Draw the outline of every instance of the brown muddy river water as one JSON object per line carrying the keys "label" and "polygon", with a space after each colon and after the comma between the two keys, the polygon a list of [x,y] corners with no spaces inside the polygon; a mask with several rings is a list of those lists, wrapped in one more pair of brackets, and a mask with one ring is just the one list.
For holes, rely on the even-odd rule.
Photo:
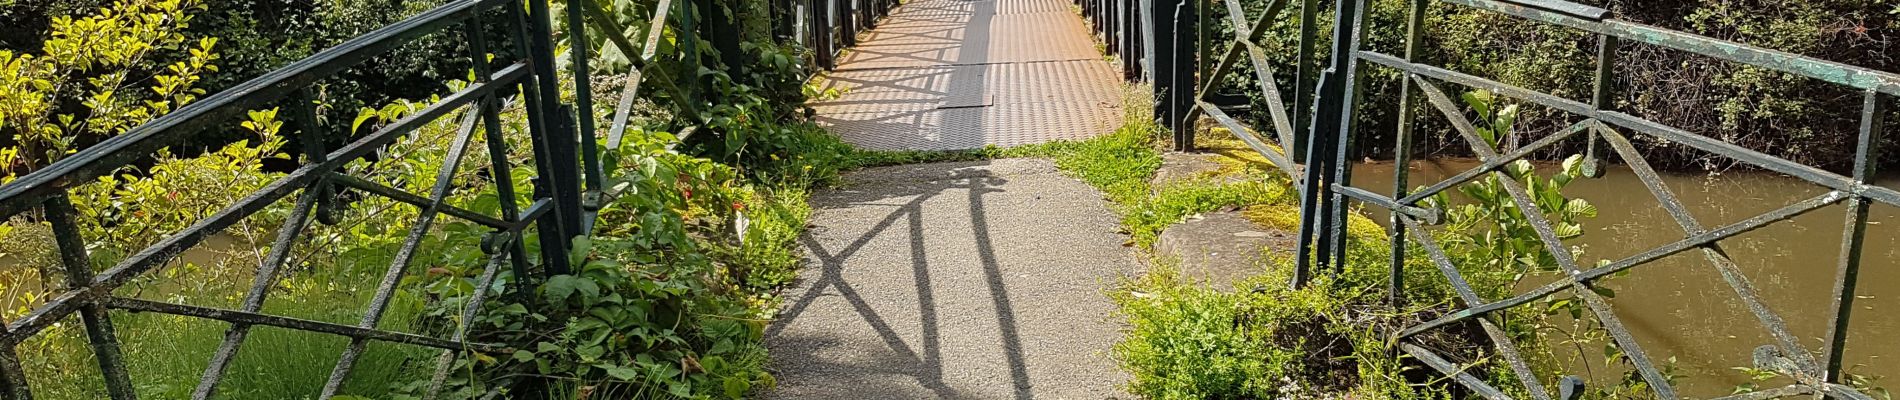
{"label": "brown muddy river water", "polygon": [[[1774,341],[1700,252],[1690,251],[1637,267],[1627,276],[1601,281],[1617,292],[1612,306],[1654,360],[1675,358],[1682,394],[1699,398],[1725,395],[1748,379],[1733,367],[1751,366],[1751,349]],[[1783,317],[1792,333],[1817,352],[1822,347],[1832,312],[1832,289],[1841,250],[1846,207],[1838,204],[1722,241],[1722,246],[1746,274],[1770,308]],[[1900,337],[1900,270],[1900,209],[1883,205],[1872,206],[1846,357],[1849,373],[1884,377],[1878,385],[1900,390]],[[1604,178],[1576,180],[1565,189],[1566,194],[1587,199],[1598,207],[1600,216],[1583,222],[1586,234],[1566,244],[1583,248],[1582,263],[1623,258],[1684,237],[1684,233],[1628,168],[1612,167]],[[1827,192],[1823,188],[1774,173],[1728,172],[1717,174],[1664,174],[1664,181],[1706,228],[1731,223]],[[1438,160],[1413,163],[1409,181],[1415,187],[1431,184],[1477,165],[1474,160]],[[1390,195],[1394,164],[1388,162],[1355,165],[1352,186]],[[1900,187],[1900,175],[1881,178],[1881,186]],[[1386,224],[1385,213],[1366,210],[1374,219]],[[1546,173],[1557,167],[1539,166]]]}

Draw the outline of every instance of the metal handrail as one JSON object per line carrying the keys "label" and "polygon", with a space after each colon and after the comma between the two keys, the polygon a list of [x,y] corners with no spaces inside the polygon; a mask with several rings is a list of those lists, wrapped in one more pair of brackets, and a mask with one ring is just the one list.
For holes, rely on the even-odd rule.
{"label": "metal handrail", "polygon": [[[681,61],[697,72],[701,31],[695,16],[716,6],[708,0],[659,0],[638,50],[612,16],[591,0],[568,0],[568,28],[576,104],[561,104],[549,0],[456,0],[365,34],[182,107],[0,186],[0,219],[39,209],[52,226],[66,283],[23,317],[0,325],[0,397],[23,400],[33,396],[15,347],[78,313],[112,400],[137,398],[109,310],[159,313],[231,323],[191,397],[212,398],[252,326],[268,326],[351,338],[318,398],[335,397],[370,340],[441,349],[428,392],[441,391],[458,352],[498,350],[506,345],[468,341],[468,325],[457,326],[448,340],[376,328],[435,218],[444,214],[493,230],[477,244],[488,256],[475,288],[490,288],[503,268],[513,268],[517,286],[533,276],[522,235],[531,230],[540,234],[541,275],[566,273],[568,239],[590,234],[600,207],[618,194],[601,164],[592,101],[587,26],[593,26],[634,63],[607,132],[606,152],[621,147],[643,78],[651,72],[686,115],[679,140],[694,135],[699,120],[691,81],[667,76],[657,52],[662,36],[670,32],[687,50]],[[304,164],[218,211],[142,249],[100,273],[94,274],[69,191],[249,110],[287,100],[297,119]],[[384,274],[362,319],[354,325],[268,315],[261,310],[295,242],[312,220],[328,223],[338,185],[422,209]],[[328,150],[309,95],[311,85],[429,34],[444,32],[460,24],[475,77],[466,87],[332,151]],[[207,239],[295,194],[295,202],[239,307],[230,310],[115,296],[113,292]],[[502,199],[497,216],[445,204],[461,159],[470,153],[478,128],[482,131],[488,157],[501,161],[509,156],[501,130],[502,95],[518,93],[534,148],[535,192],[526,208],[517,203],[509,162],[491,162],[494,195]],[[454,141],[429,193],[412,193],[347,174],[342,167],[463,109]],[[521,56],[492,71],[484,16],[498,10],[507,16],[498,21],[513,29],[511,42]],[[873,0],[858,23],[846,18],[842,33],[852,35],[897,3]],[[737,32],[710,32],[716,50],[737,51]],[[489,293],[477,289],[462,311],[463,320],[473,320]],[[792,1],[841,2],[850,0],[771,0],[777,8],[789,10]],[[778,36],[791,36],[794,26],[773,21]]]}
{"label": "metal handrail", "polygon": [[[10,217],[38,208],[52,225],[67,283],[21,318],[6,323],[0,333],[0,386],[8,399],[28,399],[32,395],[14,347],[73,315],[79,313],[111,399],[137,398],[108,309],[150,312],[222,321],[232,324],[192,396],[201,399],[216,395],[217,386],[252,326],[268,326],[347,337],[352,339],[322,390],[321,399],[335,395],[370,340],[444,349],[445,355],[437,369],[449,366],[448,352],[502,348],[498,345],[466,341],[464,326],[450,340],[378,329],[376,325],[409,261],[436,214],[458,217],[495,230],[481,247],[491,255],[478,287],[487,287],[502,266],[511,264],[525,278],[526,254],[519,235],[557,213],[544,196],[523,213],[517,213],[512,200],[504,201],[502,216],[490,216],[443,204],[458,162],[446,162],[431,193],[424,195],[406,192],[343,174],[342,167],[458,110],[468,109],[450,154],[451,161],[465,155],[479,119],[486,125],[490,155],[506,154],[499,130],[500,95],[514,90],[529,95],[530,110],[543,106],[523,84],[535,81],[532,65],[552,63],[544,54],[536,56],[525,38],[551,35],[550,31],[531,32],[519,4],[504,0],[456,0],[352,39],[163,115],[0,187],[0,216]],[[288,99],[298,116],[307,163],[220,210],[148,246],[95,276],[68,195],[71,186],[88,182],[245,111]],[[259,312],[293,243],[320,206],[333,200],[324,195],[334,183],[417,206],[424,210],[383,279],[361,323],[351,325],[289,318]],[[308,86],[428,34],[444,31],[461,24],[475,62],[476,81],[424,108],[369,133],[334,151],[326,151],[308,96],[299,96]],[[119,297],[112,292],[227,228],[298,192],[296,204],[262,263],[251,289],[238,309],[224,309]],[[510,14],[518,45],[530,55],[491,73],[480,26],[483,12],[500,9]],[[548,131],[551,126],[537,122],[531,131],[539,148],[571,136]],[[579,154],[543,151],[540,166],[568,164]],[[512,183],[506,178],[493,182],[502,198],[513,199]],[[479,293],[465,312],[478,311],[483,298]],[[496,163],[497,176],[508,176],[505,163]],[[558,169],[542,169],[542,176],[564,172]]]}
{"label": "metal handrail", "polygon": [[[1421,248],[1462,299],[1463,307],[1393,332],[1396,349],[1439,371],[1482,398],[1508,398],[1505,392],[1440,356],[1437,350],[1405,341],[1413,336],[1462,322],[1478,322],[1531,398],[1568,398],[1581,392],[1582,379],[1558,378],[1555,394],[1531,371],[1511,339],[1486,316],[1559,293],[1570,292],[1584,300],[1656,396],[1678,398],[1673,387],[1591,285],[1597,280],[1675,254],[1700,250],[1774,340],[1755,355],[1769,363],[1755,366],[1790,376],[1796,383],[1734,398],[1813,394],[1860,400],[1866,395],[1843,384],[1840,371],[1870,204],[1900,205],[1900,190],[1869,183],[1891,105],[1900,93],[1900,74],[1620,20],[1601,8],[1559,0],[1410,0],[1404,53],[1395,55],[1360,49],[1368,26],[1366,0],[1334,1],[1333,48],[1326,71],[1307,67],[1324,56],[1313,52],[1316,0],[1300,1],[1301,16],[1281,15],[1295,0],[1269,0],[1263,15],[1248,16],[1236,0],[1181,0],[1178,5],[1162,1],[1111,14],[1121,0],[1076,0],[1112,50],[1125,57],[1144,60],[1123,65],[1128,77],[1146,76],[1160,95],[1155,107],[1165,127],[1175,130],[1177,149],[1190,149],[1195,122],[1206,116],[1272,162],[1301,187],[1301,225],[1293,275],[1294,285],[1303,285],[1316,269],[1337,271],[1345,265],[1347,201],[1391,211],[1389,293],[1395,303],[1405,290],[1403,269],[1408,248]],[[1598,143],[1605,143],[1634,170],[1684,233],[1683,238],[1603,265],[1585,268],[1569,257],[1546,219],[1526,213],[1544,245],[1557,256],[1566,277],[1497,301],[1479,298],[1430,234],[1413,234],[1442,219],[1444,211],[1421,204],[1425,199],[1487,175],[1498,177],[1518,208],[1535,208],[1515,178],[1503,172],[1506,165],[1567,140],[1587,140],[1586,175],[1601,174]],[[1644,44],[1811,79],[1863,92],[1860,129],[1852,172],[1836,173],[1656,122],[1614,109],[1614,63],[1622,42]],[[1420,62],[1427,3],[1435,2],[1593,33],[1599,38],[1594,95],[1587,101],[1572,100]],[[1815,353],[1796,338],[1726,255],[1716,250],[1721,240],[1843,202],[1848,209],[1827,340]],[[1352,185],[1349,155],[1364,144],[1351,141],[1356,85],[1361,66],[1402,71],[1395,163],[1408,164],[1414,139],[1413,110],[1424,105],[1446,119],[1481,161],[1477,166],[1421,188],[1409,187],[1406,168],[1396,168],[1391,198]],[[1828,188],[1829,192],[1722,226],[1707,227],[1695,219],[1619,129],[1654,137]],[[1432,80],[1489,90],[1499,96],[1539,105],[1586,119],[1518,148],[1495,150],[1478,139],[1462,112]],[[1215,105],[1216,91],[1243,57],[1250,61],[1272,126],[1255,130]],[[1293,105],[1289,108],[1277,86],[1276,65],[1269,64],[1258,41],[1262,30],[1283,19],[1298,18],[1300,49],[1295,56]],[[1193,41],[1176,40],[1196,24],[1204,36],[1213,18],[1197,19],[1193,9],[1224,6],[1235,33],[1225,54],[1202,53],[1196,67]],[[1198,74],[1178,74],[1180,68],[1195,68]]]}

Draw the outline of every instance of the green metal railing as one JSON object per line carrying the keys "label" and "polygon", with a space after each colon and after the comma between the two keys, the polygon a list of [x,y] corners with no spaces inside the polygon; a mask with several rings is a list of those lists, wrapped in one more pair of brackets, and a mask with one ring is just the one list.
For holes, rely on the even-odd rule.
{"label": "green metal railing", "polygon": [[[253,326],[269,326],[349,337],[351,341],[322,390],[324,399],[335,394],[370,340],[439,348],[448,351],[496,348],[492,344],[464,342],[461,333],[446,339],[375,329],[420,238],[440,213],[467,217],[475,214],[441,204],[451,182],[440,178],[430,196],[404,195],[424,209],[359,324],[345,325],[275,316],[259,312],[288,256],[291,242],[304,230],[332,182],[354,182],[336,179],[345,163],[360,158],[414,130],[465,106],[479,108],[464,125],[450,159],[460,159],[473,131],[473,116],[481,115],[491,135],[499,135],[498,103],[501,92],[513,85],[532,85],[529,59],[511,60],[498,70],[477,62],[477,81],[437,103],[332,151],[325,151],[306,88],[313,83],[422,36],[462,25],[474,52],[485,48],[478,30],[487,11],[507,10],[518,37],[528,37],[527,15],[496,0],[464,0],[453,2],[352,40],[228,90],[210,96],[0,187],[0,213],[10,217],[37,209],[52,226],[64,266],[65,288],[22,318],[9,322],[0,336],[0,372],[8,399],[27,399],[33,396],[14,350],[17,345],[76,312],[81,317],[108,392],[113,399],[137,398],[108,311],[113,309],[162,313],[224,321],[232,324],[193,395],[198,399],[215,395],[217,385]],[[304,125],[298,129],[306,147],[304,165],[258,191],[94,275],[69,196],[72,184],[84,183],[247,110],[281,102],[292,108]],[[239,309],[222,309],[120,297],[112,292],[224,229],[298,192],[292,212],[280,230]],[[485,268],[484,279],[492,279],[499,266],[510,259],[519,274],[525,266],[525,253],[514,238],[533,224],[549,235],[558,235],[545,197],[520,214],[507,201],[501,217],[469,219],[494,228],[501,244]],[[496,180],[495,191],[512,200],[512,188],[507,180]],[[451,177],[457,162],[449,162],[437,177]],[[500,140],[489,140],[490,153],[505,151]],[[533,133],[544,143],[549,131],[537,125]],[[506,163],[496,163],[497,176],[507,176]]]}
{"label": "green metal railing", "polygon": [[[713,0],[659,0],[639,37],[632,37],[601,5],[589,0],[569,0],[566,4],[571,75],[594,76],[587,36],[594,31],[634,61],[601,143],[589,79],[573,79],[575,104],[564,104],[556,67],[554,16],[546,0],[456,0],[346,42],[186,106],[0,186],[0,217],[33,216],[51,224],[66,281],[24,317],[0,325],[0,386],[6,399],[25,400],[34,396],[15,348],[76,313],[81,319],[107,393],[115,400],[138,398],[109,311],[114,310],[159,313],[227,322],[230,326],[192,394],[198,400],[212,397],[253,327],[265,326],[351,338],[319,394],[320,399],[335,397],[371,341],[442,349],[428,394],[435,397],[459,352],[500,350],[508,344],[469,342],[466,326],[457,327],[447,339],[377,328],[420,246],[438,217],[445,215],[492,229],[480,243],[450,244],[480,247],[489,257],[474,288],[490,288],[504,266],[522,279],[568,272],[566,249],[570,239],[591,233],[599,209],[617,194],[599,154],[622,143],[645,76],[656,75],[665,94],[684,112],[681,138],[696,130],[699,97],[694,78],[667,76],[663,63],[686,63],[689,72],[700,69],[702,42],[724,55],[720,68],[736,72],[743,64],[735,22],[717,15]],[[149,157],[158,149],[184,142],[194,134],[224,124],[247,110],[283,106],[293,111],[304,155],[301,166],[230,205],[95,274],[70,196],[74,187]],[[382,278],[359,324],[339,324],[267,314],[262,309],[290,255],[290,249],[313,220],[331,224],[338,190],[354,190],[418,207],[421,212]],[[312,94],[314,84],[432,33],[455,34],[458,30],[469,51],[464,56],[472,63],[476,80],[437,102],[333,150],[325,149],[326,133],[343,131],[318,124]],[[238,308],[226,309],[121,297],[113,292],[247,218],[285,200],[293,204]],[[459,129],[429,193],[412,193],[348,174],[344,166],[462,109]],[[777,15],[768,31],[776,35],[818,45],[822,65],[852,36],[897,3],[886,0],[770,0],[773,10],[812,10],[810,16]],[[485,191],[501,199],[499,215],[489,215],[444,203],[452,189],[465,190],[453,179],[478,129],[485,135],[486,155],[494,160]],[[528,205],[517,204],[501,120],[504,98],[515,94],[526,114],[536,177]],[[485,29],[503,25],[512,36],[508,42],[517,58],[491,61]],[[472,320],[488,293],[480,290],[462,311],[463,321]],[[661,61],[658,48],[669,37],[685,56]],[[531,231],[539,236],[539,254],[530,254],[521,237]],[[824,9],[843,11],[817,18]],[[838,25],[811,25],[834,20]]]}
{"label": "green metal railing", "polygon": [[[1157,90],[1157,115],[1176,132],[1176,148],[1192,149],[1192,132],[1201,115],[1228,129],[1298,183],[1302,192],[1301,224],[1294,276],[1295,285],[1305,285],[1316,271],[1337,273],[1346,263],[1345,211],[1350,201],[1390,212],[1389,289],[1395,303],[1406,289],[1404,270],[1408,247],[1422,250],[1463,303],[1453,310],[1391,333],[1397,350],[1444,374],[1479,397],[1498,399],[1512,397],[1432,349],[1408,341],[1414,336],[1459,324],[1476,323],[1522,385],[1521,392],[1537,399],[1574,398],[1582,393],[1583,379],[1567,375],[1549,384],[1531,370],[1514,341],[1493,321],[1505,310],[1565,292],[1582,300],[1653,394],[1666,399],[1680,398],[1671,380],[1631,334],[1606,299],[1594,290],[1600,279],[1680,253],[1700,253],[1772,340],[1753,351],[1754,367],[1791,378],[1792,385],[1723,397],[1730,399],[1766,399],[1801,395],[1848,399],[1872,398],[1843,382],[1842,365],[1861,267],[1870,204],[1900,205],[1900,191],[1871,184],[1885,128],[1885,119],[1900,91],[1900,75],[1619,20],[1601,8],[1555,0],[1408,0],[1404,54],[1392,55],[1362,49],[1367,31],[1386,27],[1368,25],[1366,0],[1335,0],[1330,56],[1323,72],[1306,66],[1320,57],[1313,52],[1316,0],[1302,0],[1300,52],[1296,54],[1294,107],[1287,106],[1259,39],[1293,5],[1291,0],[1269,0],[1264,14],[1248,16],[1237,0],[1181,0],[1172,15],[1155,17],[1148,6],[1138,10],[1155,29],[1136,42],[1177,44],[1145,55],[1146,64],[1176,73],[1148,73]],[[1565,277],[1503,299],[1481,298],[1425,228],[1441,222],[1445,211],[1421,205],[1425,199],[1489,175],[1499,179],[1517,209],[1537,209],[1523,183],[1504,171],[1508,164],[1566,141],[1586,141],[1586,175],[1602,174],[1600,143],[1628,166],[1667,212],[1682,238],[1594,268],[1578,264],[1542,213],[1523,213],[1544,248],[1554,255]],[[1628,42],[1809,78],[1863,93],[1855,160],[1849,173],[1838,174],[1618,111],[1613,102],[1617,56]],[[1587,101],[1576,101],[1421,62],[1427,6],[1435,2],[1585,32],[1598,38],[1593,96]],[[1836,266],[1827,334],[1816,348],[1803,343],[1723,250],[1720,241],[1835,204],[1845,204],[1843,243]],[[1824,187],[1828,192],[1727,225],[1709,226],[1698,220],[1636,149],[1629,135],[1646,135]],[[1496,150],[1483,140],[1440,84],[1450,83],[1561,111],[1584,120],[1518,148]],[[1411,115],[1422,104],[1443,114],[1457,139],[1466,143],[1482,164],[1443,180],[1414,189],[1406,173],[1418,131]],[[1396,140],[1389,144],[1355,143],[1353,121],[1362,68],[1387,68],[1402,73]],[[1250,61],[1271,126],[1252,130],[1214,102],[1217,90],[1243,57]],[[1397,159],[1391,197],[1351,185],[1352,154],[1374,145],[1390,145]],[[1224,7],[1236,34],[1224,56],[1196,55],[1191,40],[1171,39],[1212,21],[1194,19],[1196,8]],[[1100,28],[1121,29],[1128,24],[1087,11],[1104,9],[1116,0],[1078,0]],[[1306,87],[1309,75],[1318,79],[1316,87]]]}
{"label": "green metal railing", "polygon": [[[1571,100],[1415,61],[1427,0],[1412,0],[1406,55],[1396,56],[1359,49],[1359,34],[1339,53],[1351,60],[1404,72],[1403,94],[1416,90],[1441,113],[1484,164],[1443,181],[1412,191],[1404,168],[1396,169],[1394,199],[1349,186],[1350,164],[1344,156],[1352,147],[1347,128],[1327,131],[1338,144],[1336,152],[1324,156],[1334,164],[1327,188],[1333,192],[1332,203],[1353,200],[1393,211],[1392,291],[1403,291],[1402,268],[1408,239],[1422,247],[1464,301],[1464,308],[1399,331],[1400,348],[1486,397],[1504,397],[1424,347],[1404,343],[1405,338],[1462,321],[1480,321],[1533,398],[1550,396],[1517,353],[1510,338],[1498,334],[1489,319],[1502,310],[1564,292],[1582,299],[1646,384],[1661,398],[1679,398],[1670,380],[1627,329],[1606,299],[1594,290],[1599,279],[1679,253],[1700,253],[1774,341],[1754,350],[1755,368],[1776,372],[1795,381],[1788,386],[1729,396],[1740,400],[1810,395],[1847,399],[1872,399],[1868,395],[1842,383],[1842,353],[1846,346],[1870,203],[1900,204],[1900,191],[1870,184],[1888,105],[1900,91],[1900,75],[1612,19],[1603,9],[1558,1],[1512,2],[1477,0],[1442,0],[1451,4],[1593,33],[1598,39],[1594,96],[1589,102]],[[1478,298],[1429,234],[1407,235],[1408,231],[1422,232],[1441,210],[1419,209],[1419,201],[1487,174],[1497,177],[1518,209],[1537,209],[1522,184],[1501,169],[1535,151],[1572,138],[1588,141],[1586,174],[1601,174],[1597,144],[1602,141],[1645,185],[1683,233],[1683,238],[1600,266],[1586,267],[1573,258],[1556,235],[1552,222],[1539,213],[1523,213],[1567,277],[1505,299],[1494,300]],[[1613,102],[1616,55],[1625,41],[1710,57],[1721,61],[1798,75],[1861,91],[1864,97],[1854,166],[1849,175],[1837,174],[1617,111]],[[1803,344],[1723,250],[1719,241],[1837,203],[1847,206],[1827,337],[1817,350]],[[1829,189],[1826,193],[1726,225],[1710,227],[1697,220],[1623,132],[1671,141],[1756,168],[1787,175]],[[1516,149],[1499,153],[1477,137],[1476,130],[1433,80],[1487,90],[1520,101],[1545,106],[1584,118],[1570,127]],[[1408,111],[1417,104],[1410,95],[1403,95],[1397,149],[1408,149],[1414,134]],[[1336,238],[1326,245],[1335,266],[1343,263],[1344,240]],[[1567,378],[1558,395],[1578,393],[1581,380]]]}

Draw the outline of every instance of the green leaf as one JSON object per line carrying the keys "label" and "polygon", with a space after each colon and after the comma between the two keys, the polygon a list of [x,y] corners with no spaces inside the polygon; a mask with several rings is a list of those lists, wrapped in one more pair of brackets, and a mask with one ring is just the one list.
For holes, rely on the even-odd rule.
{"label": "green leaf", "polygon": [[1562,299],[1551,302],[1545,311],[1545,314],[1555,314],[1559,310],[1566,308],[1570,304],[1571,300],[1569,299]]}
{"label": "green leaf", "polygon": [[516,361],[522,361],[522,362],[534,360],[536,358],[535,353],[524,350],[517,350],[513,356]]}
{"label": "green leaf", "polygon": [[595,281],[584,279],[580,279],[577,283],[576,289],[582,293],[584,300],[591,304],[599,297],[601,289]]}
{"label": "green leaf", "polygon": [[1519,108],[1516,104],[1505,106],[1498,114],[1493,122],[1493,129],[1502,136],[1508,134],[1512,131]]}
{"label": "green leaf", "polygon": [[751,382],[747,380],[737,377],[727,377],[722,384],[725,396],[735,399],[743,398],[746,393],[751,389]]}
{"label": "green leaf", "polygon": [[358,115],[352,124],[351,132],[355,132],[359,131],[361,126],[370,119],[378,117],[375,109],[365,108],[360,110]]}
{"label": "green leaf", "polygon": [[1531,174],[1535,168],[1534,164],[1526,160],[1521,159],[1511,162],[1507,168],[1508,173],[1514,177],[1522,178],[1524,176]]}
{"label": "green leaf", "polygon": [[554,303],[562,303],[575,292],[580,285],[584,282],[591,285],[592,283],[572,275],[558,275],[550,278],[547,282],[543,284],[543,292],[549,302]]}
{"label": "green leaf", "polygon": [[599,346],[582,346],[574,349],[575,354],[580,357],[582,361],[593,361],[598,359],[605,354],[605,349]]}
{"label": "green leaf", "polygon": [[1562,160],[1561,167],[1564,174],[1572,175],[1576,175],[1580,174],[1584,158],[1584,156],[1580,154],[1574,154]]}
{"label": "green leaf", "polygon": [[688,398],[692,397],[691,385],[686,382],[674,382],[668,387],[668,392],[681,398]]}
{"label": "green leaf", "polygon": [[1489,109],[1491,102],[1491,96],[1489,91],[1478,90],[1464,93],[1460,96],[1465,103],[1470,106],[1481,116],[1487,116],[1490,114]]}
{"label": "green leaf", "polygon": [[593,246],[592,239],[587,236],[580,236],[573,239],[570,250],[570,258],[574,265],[581,265],[583,260],[593,251]]}
{"label": "green leaf", "polygon": [[1570,199],[1564,206],[1563,211],[1570,216],[1578,218],[1595,218],[1598,214],[1598,209],[1592,204],[1584,199],[1578,198],[1576,199]]}
{"label": "green leaf", "polygon": [[636,369],[622,366],[607,366],[602,368],[608,375],[616,379],[624,381],[634,381],[638,374]]}

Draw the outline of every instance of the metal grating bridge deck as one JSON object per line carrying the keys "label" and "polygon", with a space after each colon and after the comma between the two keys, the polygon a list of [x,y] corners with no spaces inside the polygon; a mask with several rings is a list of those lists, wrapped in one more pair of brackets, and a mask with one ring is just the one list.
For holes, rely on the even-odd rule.
{"label": "metal grating bridge deck", "polygon": [[812,103],[819,122],[852,144],[872,150],[961,150],[995,146],[1006,147],[1091,137],[1111,131],[1123,116],[1118,73],[1095,48],[1086,25],[1064,0],[915,0],[900,6],[844,55],[829,80],[829,87],[844,90],[841,97]]}

